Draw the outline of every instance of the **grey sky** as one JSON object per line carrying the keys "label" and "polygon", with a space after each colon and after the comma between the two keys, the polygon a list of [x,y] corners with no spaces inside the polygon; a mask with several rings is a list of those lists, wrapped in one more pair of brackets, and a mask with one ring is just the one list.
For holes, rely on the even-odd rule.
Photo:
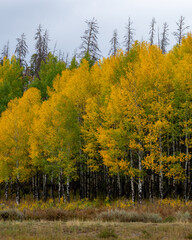
{"label": "grey sky", "polygon": [[[182,14],[185,18],[186,24],[191,26],[189,30],[191,32],[192,22],[192,17],[191,13],[192,5],[192,0],[163,0],[159,1],[151,0],[68,0],[0,0],[0,31],[1,35],[0,42],[0,52],[8,39],[10,42],[10,50],[13,54],[16,43],[16,38],[21,36],[22,32],[26,35],[29,48],[29,56],[34,53],[34,44],[35,46],[34,36],[38,25],[41,24],[44,29],[48,29],[49,35],[51,40],[49,44],[50,50],[53,50],[54,45],[57,41],[57,48],[72,55],[75,49],[79,47],[81,43],[81,37],[86,27],[85,20],[95,17],[97,19],[99,26],[99,46],[102,52],[103,56],[107,56],[110,47],[109,42],[114,29],[117,29],[121,46],[123,41],[123,36],[125,32],[125,26],[130,16],[133,22],[133,26],[136,30],[134,38],[136,40],[148,40],[149,25],[153,17],[155,17],[157,23],[156,28],[159,26],[160,33],[162,30],[162,26],[165,21],[168,23],[170,40],[172,46],[175,42],[174,38],[171,33],[176,30],[176,23]],[[157,34],[156,36],[156,43],[157,41]]]}

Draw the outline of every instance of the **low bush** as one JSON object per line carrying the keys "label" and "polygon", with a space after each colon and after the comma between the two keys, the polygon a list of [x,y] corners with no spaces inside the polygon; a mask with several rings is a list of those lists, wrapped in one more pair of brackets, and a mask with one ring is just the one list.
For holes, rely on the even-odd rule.
{"label": "low bush", "polygon": [[165,224],[166,223],[171,223],[176,221],[176,217],[175,217],[171,215],[167,217],[164,219]]}
{"label": "low bush", "polygon": [[180,222],[188,222],[190,218],[190,213],[188,211],[184,212],[178,211],[177,213],[176,211],[175,217],[176,215],[176,220]]}
{"label": "low bush", "polygon": [[151,213],[142,213],[140,214],[134,211],[130,211],[130,212],[123,210],[115,209],[117,210],[110,210],[103,212],[101,212],[98,216],[99,219],[106,221],[111,221],[128,222],[153,222],[155,223],[162,222],[162,218],[159,214]]}
{"label": "low bush", "polygon": [[8,209],[4,210],[1,210],[0,213],[0,219],[5,220],[3,221],[10,220],[10,221],[17,220],[22,221],[24,218],[24,214],[18,210],[16,209]]}
{"label": "low bush", "polygon": [[114,228],[110,227],[106,227],[102,229],[98,235],[99,238],[117,238],[118,237],[116,233],[115,232]]}
{"label": "low bush", "polygon": [[189,233],[186,237],[186,239],[192,239],[192,233]]}
{"label": "low bush", "polygon": [[110,210],[102,212],[99,215],[98,213],[98,218],[105,221],[117,221],[124,222],[139,221],[143,221],[143,219],[141,219],[138,213],[133,211],[129,212],[128,212],[124,210],[114,209],[116,210]]}
{"label": "low bush", "polygon": [[95,219],[96,214],[96,210],[90,208],[82,210],[73,210],[75,211],[61,209],[53,208],[49,208],[51,209],[40,210],[42,209],[31,210],[25,209],[24,211],[25,219],[30,220],[45,220],[52,221],[59,220],[66,221],[76,219],[82,220]]}
{"label": "low bush", "polygon": [[158,223],[162,222],[162,218],[159,214],[155,213],[143,213],[142,216],[143,214],[144,222],[147,222]]}

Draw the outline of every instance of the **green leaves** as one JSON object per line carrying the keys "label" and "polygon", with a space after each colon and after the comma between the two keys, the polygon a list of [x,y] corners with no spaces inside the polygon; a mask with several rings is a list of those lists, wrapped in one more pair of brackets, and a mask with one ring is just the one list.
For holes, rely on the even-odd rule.
{"label": "green leaves", "polygon": [[23,69],[24,68],[20,67],[19,62],[16,61],[15,57],[12,57],[11,62],[9,59],[5,58],[4,57],[3,65],[0,65],[0,114],[6,109],[8,102],[16,97],[21,97],[23,93],[23,86],[22,73]]}

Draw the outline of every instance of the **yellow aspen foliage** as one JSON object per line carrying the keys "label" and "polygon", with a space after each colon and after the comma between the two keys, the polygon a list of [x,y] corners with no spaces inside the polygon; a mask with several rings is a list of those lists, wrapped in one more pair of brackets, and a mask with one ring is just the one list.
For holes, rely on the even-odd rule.
{"label": "yellow aspen foliage", "polygon": [[63,169],[63,173],[67,176],[72,176],[76,173],[75,166],[77,159],[78,146],[79,128],[78,122],[77,113],[72,102],[65,96],[61,93],[54,93],[48,100],[43,102],[42,106],[37,110],[36,117],[33,124],[33,133],[30,138],[30,144],[31,148],[30,155],[34,166],[39,169],[45,172],[55,174],[57,177],[60,172],[60,169]]}
{"label": "yellow aspen foliage", "polygon": [[11,100],[6,111],[2,115],[0,119],[0,132],[1,136],[0,141],[0,165],[2,169],[5,169],[5,171],[0,171],[0,178],[7,179],[11,176],[14,181],[19,174],[20,181],[26,181],[32,173],[32,169],[31,168],[32,164],[29,155],[29,137],[31,133],[31,129],[32,123],[34,116],[34,109],[41,103],[41,99],[39,91],[35,88],[31,88],[25,92],[22,98],[18,99]]}

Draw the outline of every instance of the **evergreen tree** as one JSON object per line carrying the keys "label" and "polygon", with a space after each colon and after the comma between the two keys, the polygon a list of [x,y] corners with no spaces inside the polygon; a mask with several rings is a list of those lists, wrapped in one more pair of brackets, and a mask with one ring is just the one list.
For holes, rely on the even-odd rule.
{"label": "evergreen tree", "polygon": [[70,70],[78,68],[79,65],[76,58],[76,55],[74,55],[71,61],[69,68]]}

